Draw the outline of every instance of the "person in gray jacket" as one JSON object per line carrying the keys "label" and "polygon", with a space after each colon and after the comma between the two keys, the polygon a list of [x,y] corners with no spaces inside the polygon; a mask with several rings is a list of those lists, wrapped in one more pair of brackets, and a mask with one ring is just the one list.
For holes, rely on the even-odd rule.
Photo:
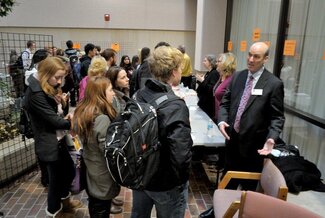
{"label": "person in gray jacket", "polygon": [[87,191],[89,203],[88,205],[89,213],[91,218],[108,218],[110,215],[110,210],[112,199],[118,195],[120,190],[120,187],[112,178],[108,170],[104,156],[104,149],[107,129],[111,122],[111,120],[115,118],[117,114],[112,104],[115,95],[110,80],[105,77],[90,77],[87,84],[84,98],[78,105],[74,112],[73,129],[79,136],[83,143],[83,156],[86,167]]}

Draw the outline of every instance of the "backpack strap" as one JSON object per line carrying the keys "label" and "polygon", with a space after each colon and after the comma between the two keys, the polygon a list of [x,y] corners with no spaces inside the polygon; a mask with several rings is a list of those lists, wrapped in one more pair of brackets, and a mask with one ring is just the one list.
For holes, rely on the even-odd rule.
{"label": "backpack strap", "polygon": [[181,99],[178,96],[165,93],[163,94],[159,97],[156,97],[158,98],[152,100],[152,101],[148,103],[152,105],[153,105],[156,109],[163,104],[164,104],[171,101],[177,100]]}
{"label": "backpack strap", "polygon": [[[157,93],[153,93],[155,94],[150,93],[147,91],[141,92],[141,99],[142,97],[145,101],[146,102],[150,104],[156,109],[163,103],[181,99],[182,98],[180,98],[174,94],[172,90],[167,91],[169,92]],[[140,93],[138,92],[136,93],[135,94],[135,99],[137,99],[137,95]]]}
{"label": "backpack strap", "polygon": [[28,60],[30,56],[30,52],[29,52],[25,50],[22,52],[21,51],[21,56],[25,53],[29,54],[28,55]]}
{"label": "backpack strap", "polygon": [[25,50],[21,52],[21,56],[23,53],[28,53],[29,56],[29,52]]}

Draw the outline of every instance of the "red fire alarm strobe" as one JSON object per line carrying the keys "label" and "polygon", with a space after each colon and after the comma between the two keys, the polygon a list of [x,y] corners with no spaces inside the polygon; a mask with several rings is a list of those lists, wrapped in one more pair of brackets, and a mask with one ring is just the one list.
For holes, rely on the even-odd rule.
{"label": "red fire alarm strobe", "polygon": [[106,21],[110,21],[110,14],[105,14],[104,17],[105,22]]}

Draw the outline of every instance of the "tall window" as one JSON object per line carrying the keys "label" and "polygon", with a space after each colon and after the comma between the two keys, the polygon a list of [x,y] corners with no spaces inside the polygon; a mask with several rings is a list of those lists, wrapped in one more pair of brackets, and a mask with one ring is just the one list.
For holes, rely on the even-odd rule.
{"label": "tall window", "polygon": [[[230,39],[232,43],[232,51],[238,56],[238,70],[246,68],[246,63],[247,51],[252,42],[254,29],[260,28],[260,37],[259,41],[271,41],[270,54],[270,60],[266,66],[271,72],[274,69],[281,69],[280,76],[284,84],[285,92],[285,104],[287,109],[295,109],[285,114],[286,119],[282,137],[286,143],[298,145],[301,153],[305,158],[315,163],[323,174],[325,174],[325,141],[323,140],[325,136],[325,129],[319,126],[324,123],[325,117],[325,106],[324,102],[325,88],[325,16],[324,10],[325,6],[325,0],[293,0],[289,1],[285,0],[233,0],[233,6]],[[280,21],[280,12],[281,2],[288,10],[288,23],[285,35],[285,42],[277,42],[277,38],[279,22],[287,22],[285,21]],[[284,47],[283,54],[279,54],[280,62],[282,66],[274,66],[274,53],[278,43],[283,43]],[[246,51],[241,51],[241,41],[247,40],[247,47]]]}
{"label": "tall window", "polygon": [[[266,68],[272,72],[273,68],[275,47],[276,43],[280,10],[281,2],[280,0],[275,1],[273,0],[234,0],[233,3],[231,30],[230,42],[232,43],[232,52],[237,55],[238,60],[237,61],[238,70],[245,69],[246,67],[246,60],[248,51],[254,40],[259,41],[266,41],[270,42],[270,61],[266,64]],[[246,42],[246,48],[244,47]]]}
{"label": "tall window", "polygon": [[289,20],[289,25],[286,39],[294,43],[295,46],[293,55],[284,56],[283,61],[284,66],[282,67],[281,76],[285,86],[285,103],[290,106],[306,113],[325,120],[325,106],[324,102],[325,86],[325,15],[324,13],[325,1],[321,0],[306,1],[306,0],[290,1]]}

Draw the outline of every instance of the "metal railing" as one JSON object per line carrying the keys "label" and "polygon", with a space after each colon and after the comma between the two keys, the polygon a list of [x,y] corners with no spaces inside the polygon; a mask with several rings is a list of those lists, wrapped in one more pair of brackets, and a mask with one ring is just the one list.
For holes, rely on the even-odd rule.
{"label": "metal railing", "polygon": [[24,74],[23,70],[15,69],[11,67],[13,62],[10,60],[11,54],[16,52],[18,57],[26,48],[26,44],[28,40],[33,40],[36,44],[36,49],[47,47],[52,47],[53,43],[53,35],[48,35],[0,32],[0,196],[5,193],[9,189],[16,185],[18,181],[24,181],[26,175],[37,167],[37,161],[34,150],[33,139],[25,139],[20,135],[19,130],[20,110],[25,88],[24,79]]}

